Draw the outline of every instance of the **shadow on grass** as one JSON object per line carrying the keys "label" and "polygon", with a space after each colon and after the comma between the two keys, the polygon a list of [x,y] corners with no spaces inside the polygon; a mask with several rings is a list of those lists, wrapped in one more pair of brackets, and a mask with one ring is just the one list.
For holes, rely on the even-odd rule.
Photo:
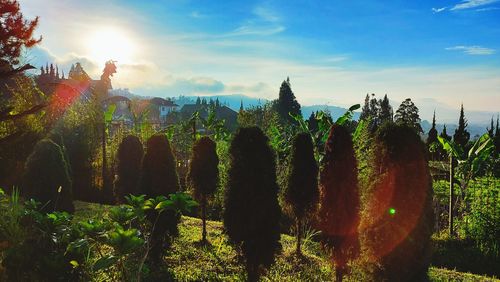
{"label": "shadow on grass", "polygon": [[472,241],[461,240],[457,239],[441,239],[433,241],[435,247],[432,259],[432,265],[438,267],[450,269],[455,269],[461,272],[468,272],[476,274],[500,277],[500,257],[495,257],[486,255],[479,250]]}

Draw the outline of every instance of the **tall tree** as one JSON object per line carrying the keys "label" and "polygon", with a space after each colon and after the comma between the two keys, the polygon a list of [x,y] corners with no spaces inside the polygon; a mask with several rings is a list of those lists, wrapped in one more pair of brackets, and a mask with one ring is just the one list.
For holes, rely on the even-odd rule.
{"label": "tall tree", "polygon": [[311,133],[315,134],[319,128],[319,124],[317,118],[316,120],[316,115],[313,111],[307,121],[308,127]]}
{"label": "tall tree", "polygon": [[458,127],[455,131],[453,138],[453,141],[460,146],[465,149],[470,138],[470,134],[467,130],[467,120],[465,119],[464,112],[463,103],[461,106],[459,121]]}
{"label": "tall tree", "polygon": [[499,116],[497,116],[495,132],[495,136],[494,136],[493,140],[496,150],[496,154],[499,155],[500,153],[500,129]]}
{"label": "tall tree", "polygon": [[297,101],[295,96],[291,88],[290,80],[288,77],[287,80],[283,81],[280,88],[279,97],[275,103],[275,109],[278,113],[282,121],[288,122],[292,122],[294,121],[292,117],[290,117],[289,113],[296,115],[301,115],[300,105]]}
{"label": "tall tree", "polygon": [[441,131],[440,137],[449,141],[450,141],[452,137],[447,134],[446,124],[445,126],[444,124],[443,128],[442,133]]}
{"label": "tall tree", "polygon": [[383,99],[379,101],[380,109],[379,108],[378,118],[380,123],[388,122],[392,122],[393,120],[393,110],[386,93]]}
{"label": "tall tree", "polygon": [[38,24],[38,16],[33,20],[26,20],[20,10],[19,4],[17,0],[0,0],[0,60],[8,63],[12,65],[17,65],[23,48],[30,48],[41,42],[42,38],[41,37],[37,39],[32,36]]}
{"label": "tall tree", "polygon": [[325,147],[325,161],[321,172],[320,181],[320,208],[318,213],[319,223],[319,228],[322,232],[322,241],[324,246],[332,250],[332,259],[335,265],[337,281],[342,281],[342,278],[347,269],[347,263],[357,257],[359,253],[358,229],[359,221],[359,208],[360,204],[359,199],[357,165],[351,136],[346,128],[335,124],[331,129]]}
{"label": "tall tree", "polygon": [[394,118],[396,123],[406,125],[414,129],[419,133],[423,132],[420,124],[421,120],[419,116],[419,110],[411,100],[410,98],[406,98],[401,104],[396,112]]}
{"label": "tall tree", "polygon": [[438,135],[436,127],[436,125],[435,110],[433,116],[432,126],[428,133],[427,144],[428,146],[433,143],[438,142],[437,135]]}
{"label": "tall tree", "polygon": [[360,120],[367,120],[370,116],[370,96],[371,95],[367,94],[366,95],[360,116]]}
{"label": "tall tree", "polygon": [[193,147],[192,155],[187,179],[194,191],[194,197],[201,204],[202,220],[202,242],[207,242],[206,221],[206,217],[207,201],[209,197],[211,197],[217,188],[219,177],[219,172],[218,168],[219,160],[216,150],[216,144],[208,137],[204,136],[195,143]]}
{"label": "tall tree", "polygon": [[487,128],[488,135],[493,139],[495,135],[495,127],[493,118],[492,116],[491,121],[490,128]]}
{"label": "tall tree", "polygon": [[233,139],[229,150],[230,156],[230,167],[228,173],[228,180],[225,194],[224,227],[232,243],[240,247],[245,260],[249,281],[257,281],[262,269],[270,266],[274,261],[274,256],[280,248],[280,230],[279,225],[281,213],[277,197],[279,188],[277,184],[275,155],[268,143],[268,139],[259,127],[239,128]]}
{"label": "tall tree", "polygon": [[[159,196],[168,196],[179,191],[180,186],[178,176],[176,169],[176,161],[170,146],[170,143],[165,135],[154,135],[147,140],[147,151],[143,158],[141,184],[141,190],[148,198],[155,198]],[[148,219],[154,227],[151,233],[151,247],[150,258],[156,263],[160,262],[164,243],[166,243],[165,239],[170,239],[178,234],[177,226],[180,220],[180,216],[172,210],[166,210],[159,214],[154,210],[148,212]]]}
{"label": "tall tree", "polygon": [[294,138],[293,142],[289,168],[287,179],[287,185],[285,193],[285,199],[290,208],[292,214],[296,221],[296,234],[297,238],[296,247],[297,254],[301,255],[300,243],[302,226],[308,215],[311,215],[315,210],[319,195],[318,184],[318,166],[314,156],[314,149],[311,137],[309,133],[300,133]]}

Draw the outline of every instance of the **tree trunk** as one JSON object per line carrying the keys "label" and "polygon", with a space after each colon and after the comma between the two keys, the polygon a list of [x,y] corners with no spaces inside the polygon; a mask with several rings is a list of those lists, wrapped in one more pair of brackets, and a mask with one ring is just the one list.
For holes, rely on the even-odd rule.
{"label": "tree trunk", "polygon": [[449,180],[450,184],[449,189],[449,234],[451,238],[453,235],[453,209],[454,203],[453,199],[454,191],[454,162],[453,157],[450,153],[450,176]]}
{"label": "tree trunk", "polygon": [[202,197],[201,210],[202,208],[202,242],[207,242],[207,238],[206,223],[206,197],[204,194]]}
{"label": "tree trunk", "polygon": [[296,223],[296,234],[297,238],[296,245],[296,251],[298,255],[301,255],[301,222],[299,218],[297,218]]}
{"label": "tree trunk", "polygon": [[338,282],[342,282],[343,278],[343,268],[339,267],[336,267],[335,270],[335,281]]}

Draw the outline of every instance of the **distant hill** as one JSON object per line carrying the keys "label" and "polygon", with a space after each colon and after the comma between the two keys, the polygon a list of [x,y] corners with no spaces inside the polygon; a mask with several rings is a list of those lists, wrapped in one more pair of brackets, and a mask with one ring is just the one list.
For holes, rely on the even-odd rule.
{"label": "distant hill", "polygon": [[[473,139],[486,133],[486,131],[487,125],[475,124],[469,124],[466,129],[470,134],[471,139]],[[426,136],[428,132],[432,126],[431,122],[427,121],[428,120],[424,120],[421,122],[421,126],[423,130]],[[447,132],[448,136],[453,136],[454,133],[457,128],[457,124],[446,124]],[[436,124],[436,128],[438,132],[440,135],[443,129],[443,124]]]}

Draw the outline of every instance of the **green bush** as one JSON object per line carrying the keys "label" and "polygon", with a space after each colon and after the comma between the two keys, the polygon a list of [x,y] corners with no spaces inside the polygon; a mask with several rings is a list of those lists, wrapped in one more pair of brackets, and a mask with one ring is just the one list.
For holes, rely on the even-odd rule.
{"label": "green bush", "polygon": [[296,249],[298,254],[301,253],[300,248],[301,232],[303,224],[316,209],[319,197],[318,180],[318,166],[314,156],[314,150],[312,140],[309,133],[301,133],[296,135],[293,141],[292,150],[287,178],[287,184],[285,194],[285,199],[296,222],[296,227],[297,245]]}
{"label": "green bush", "polygon": [[[179,191],[180,186],[176,168],[176,161],[171,149],[169,141],[165,135],[154,135],[147,140],[147,149],[143,159],[142,167],[141,190],[149,198],[155,198],[159,196],[166,197]],[[151,236],[151,248],[150,257],[156,263],[160,262],[163,249],[169,246],[170,240],[179,234],[177,227],[180,220],[180,215],[170,210],[167,210],[161,213],[155,210],[148,211],[148,219],[153,225],[153,230]]]}
{"label": "green bush", "polygon": [[118,161],[117,168],[117,177],[114,182],[114,193],[118,203],[124,203],[125,199],[125,196],[132,194],[133,195],[138,195],[142,193],[139,189],[139,184],[141,172],[141,164],[144,152],[141,141],[135,136],[129,135],[122,140],[118,149],[117,156]]}
{"label": "green bush", "polygon": [[278,191],[278,186],[276,182],[276,166],[274,153],[268,143],[268,139],[258,127],[250,127],[248,128],[240,128],[235,135],[230,148],[230,166],[225,198],[224,227],[232,243],[240,247],[245,260],[249,281],[256,281],[262,269],[270,266],[274,261],[274,256],[280,248],[280,232],[279,225],[281,213],[277,197]]}
{"label": "green bush", "polygon": [[322,237],[323,245],[331,251],[333,264],[335,264],[337,280],[341,281],[343,274],[347,269],[347,263],[355,259],[359,253],[358,227],[360,219],[359,216],[359,198],[357,168],[357,163],[354,154],[353,144],[350,133],[344,126],[332,125],[328,138],[325,145],[324,165],[321,171],[320,184],[320,208],[318,214],[318,226],[322,233]]}
{"label": "green bush", "polygon": [[405,281],[421,281],[426,279],[431,253],[431,243],[430,239],[433,229],[433,213],[431,204],[432,198],[431,180],[425,153],[425,147],[419,136],[412,128],[401,125],[385,124],[376,132],[373,163],[371,165],[371,175],[372,183],[365,191],[366,195],[360,228],[361,235],[360,239],[365,261],[365,271],[370,273],[372,280]]}
{"label": "green bush", "polygon": [[65,157],[61,147],[49,139],[43,139],[38,142],[33,151],[26,161],[25,170],[21,192],[28,199],[34,199],[42,203],[43,210],[48,212],[55,211],[65,211],[70,213],[74,211],[73,201],[72,186]]}
{"label": "green bush", "polygon": [[207,199],[213,195],[217,188],[219,177],[218,165],[219,161],[216,150],[216,144],[208,137],[203,137],[194,144],[189,170],[187,177],[187,181],[193,189],[195,199],[201,204],[202,216],[202,241],[206,243],[206,219]]}

